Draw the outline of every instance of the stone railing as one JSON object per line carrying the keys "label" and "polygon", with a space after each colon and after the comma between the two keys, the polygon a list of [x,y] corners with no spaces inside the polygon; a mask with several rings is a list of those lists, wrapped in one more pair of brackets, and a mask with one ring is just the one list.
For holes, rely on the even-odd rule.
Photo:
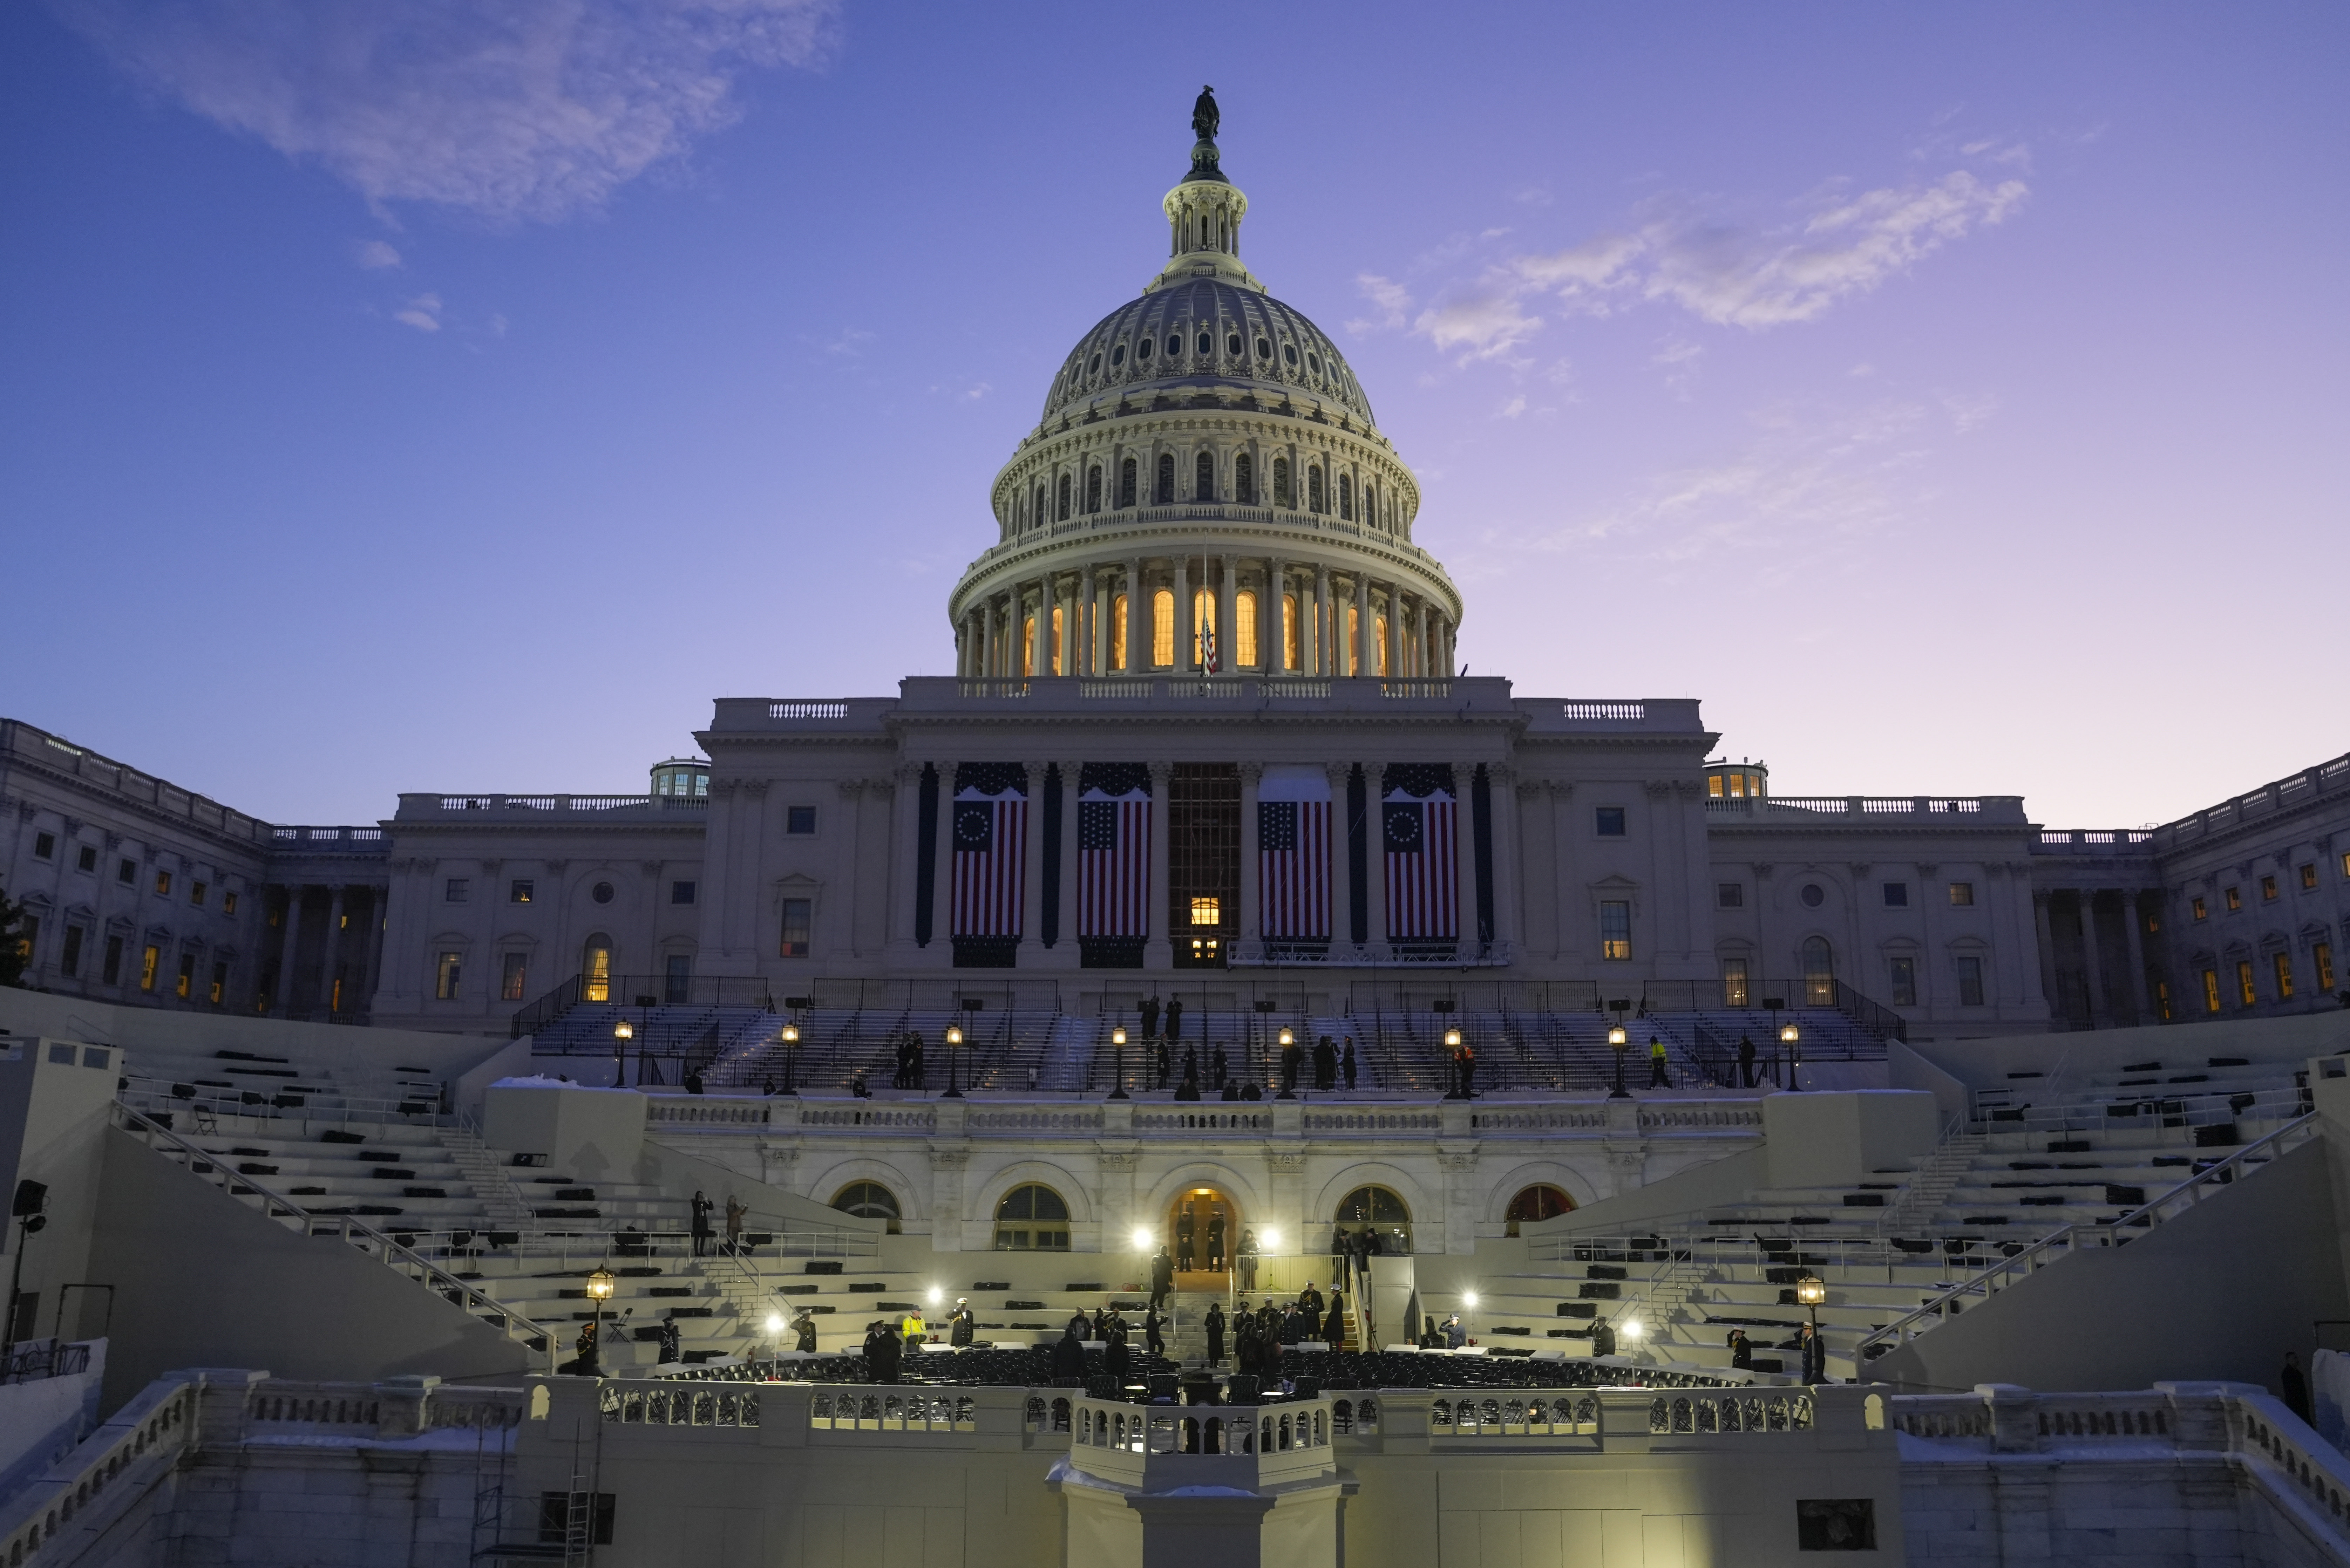
{"label": "stone railing", "polygon": [[968,1116],[965,1127],[975,1132],[1012,1134],[1049,1133],[1086,1133],[1100,1130],[1104,1118],[1098,1108],[1086,1107],[1069,1108],[1064,1101],[1059,1106],[1030,1106],[1001,1109],[972,1109]]}
{"label": "stone railing", "polygon": [[647,1096],[647,1122],[683,1129],[696,1127],[735,1127],[767,1126],[771,1120],[771,1108],[767,1102],[735,1096],[717,1096],[658,1095]]}
{"label": "stone railing", "polygon": [[1356,1134],[1432,1133],[1441,1129],[1442,1115],[1435,1109],[1410,1109],[1400,1107],[1367,1106],[1345,1109],[1308,1109],[1303,1116],[1303,1125],[1307,1133],[1324,1136]]}
{"label": "stone railing", "polygon": [[202,1379],[183,1376],[152,1383],[102,1427],[14,1497],[0,1504],[0,1561],[15,1568],[41,1561],[41,1549],[92,1507],[110,1505],[110,1488],[134,1496],[174,1469],[195,1436]]}
{"label": "stone railing", "polygon": [[606,1384],[598,1390],[598,1411],[604,1423],[620,1426],[691,1427],[755,1430],[762,1425],[762,1395],[756,1388],[736,1385],[709,1384],[681,1387],[652,1384]]}
{"label": "stone railing", "polygon": [[1331,1399],[1282,1401],[1272,1406],[1142,1405],[1080,1397],[1074,1399],[1070,1457],[1074,1468],[1111,1483],[1162,1492],[1183,1487],[1231,1487],[1255,1490],[1289,1483],[1336,1470]]}
{"label": "stone railing", "polygon": [[1918,824],[1954,827],[2021,826],[2029,825],[2022,797],[1979,797],[1926,796],[1877,797],[1857,795],[1817,797],[1771,796],[1709,797],[1704,804],[1708,815],[1745,818],[1754,823],[1790,827],[1814,826],[1877,826],[1894,818],[1908,818]]}

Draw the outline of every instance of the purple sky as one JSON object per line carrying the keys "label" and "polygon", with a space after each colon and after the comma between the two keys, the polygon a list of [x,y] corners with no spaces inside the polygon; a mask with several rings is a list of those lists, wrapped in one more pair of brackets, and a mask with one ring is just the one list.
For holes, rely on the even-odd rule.
{"label": "purple sky", "polygon": [[1417,533],[1465,588],[1461,657],[1532,695],[1700,697],[1728,753],[1768,759],[1780,793],[2018,793],[2051,826],[2126,826],[2168,818],[2350,748],[2343,676],[2350,9],[2328,5],[918,6],[756,0],[584,0],[568,9],[464,0],[55,0],[0,13],[0,521],[12,634],[5,711],[281,823],[372,820],[404,789],[630,791],[706,719],[712,696],[874,693],[951,667],[944,595],[992,532],[984,498],[1068,346],[1155,272],[1199,84],[1219,88],[1225,168],[1253,201],[1243,252],[1259,276],[1339,338],[1425,495]]}

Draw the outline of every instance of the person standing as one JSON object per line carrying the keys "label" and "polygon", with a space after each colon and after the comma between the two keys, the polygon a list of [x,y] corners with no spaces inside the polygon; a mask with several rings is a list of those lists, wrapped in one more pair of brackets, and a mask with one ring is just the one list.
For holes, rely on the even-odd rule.
{"label": "person standing", "polygon": [[1074,1312],[1065,1329],[1065,1333],[1082,1341],[1087,1337],[1092,1325],[1081,1307]]}
{"label": "person standing", "polygon": [[1163,1305],[1172,1290],[1174,1282],[1174,1262],[1163,1243],[1151,1262],[1151,1305],[1154,1310]]}
{"label": "person standing", "polygon": [[1211,1210],[1206,1230],[1207,1241],[1207,1267],[1212,1272],[1222,1272],[1226,1266],[1226,1220],[1221,1207]]}
{"label": "person standing", "polygon": [[911,1032],[909,1041],[909,1087],[919,1092],[926,1087],[925,1048],[923,1036],[918,1032]]}
{"label": "person standing", "polygon": [[1140,1023],[1139,1038],[1144,1041],[1151,1040],[1157,1033],[1160,1009],[1159,999],[1155,995],[1140,1001],[1138,1008]]}
{"label": "person standing", "polygon": [[1254,1375],[1257,1370],[1256,1324],[1253,1314],[1243,1308],[1236,1309],[1233,1320],[1235,1334],[1234,1352],[1237,1370],[1243,1374]]}
{"label": "person standing", "polygon": [[739,1256],[741,1251],[742,1236],[748,1208],[731,1193],[727,1197],[724,1209],[728,1250],[730,1254]]}
{"label": "person standing", "polygon": [[696,1257],[707,1255],[712,1233],[711,1216],[713,1206],[703,1191],[696,1189],[691,1201],[691,1231],[692,1253]]}
{"label": "person standing", "polygon": [[1323,1299],[1316,1283],[1309,1281],[1298,1299],[1299,1310],[1311,1320],[1311,1326],[1318,1329]]}
{"label": "person standing", "polygon": [[1752,1088],[1756,1086],[1755,1067],[1756,1051],[1750,1035],[1742,1033],[1738,1049],[1738,1061],[1743,1087]]}
{"label": "person standing", "polygon": [[1334,1285],[1321,1333],[1321,1338],[1335,1349],[1343,1345],[1346,1334],[1343,1292]]}
{"label": "person standing", "polygon": [[1178,1041],[1183,1011],[1183,1003],[1180,998],[1170,999],[1166,1006],[1164,1019],[1164,1039],[1170,1043]]}
{"label": "person standing", "polygon": [[1220,1092],[1226,1086],[1229,1074],[1229,1062],[1224,1045],[1219,1042],[1212,1047],[1210,1062],[1212,1086]]}
{"label": "person standing", "polygon": [[1342,1069],[1346,1088],[1350,1092],[1356,1090],[1357,1084],[1357,1062],[1355,1044],[1350,1036],[1346,1038],[1342,1056]]}
{"label": "person standing", "polygon": [[1204,1321],[1207,1346],[1208,1364],[1211,1369],[1220,1366],[1223,1358],[1226,1321],[1220,1303],[1211,1303]]}
{"label": "person standing", "polygon": [[1239,1278],[1238,1289],[1243,1293],[1253,1293],[1255,1289],[1258,1252],[1257,1245],[1253,1231],[1244,1228],[1241,1233],[1235,1255],[1235,1262]]}
{"label": "person standing", "polygon": [[1107,1334],[1103,1355],[1104,1372],[1113,1398],[1121,1397],[1126,1387],[1129,1366],[1129,1357],[1127,1340],[1121,1325],[1113,1324]]}
{"label": "person standing", "polygon": [[1806,1322],[1799,1331],[1797,1346],[1799,1354],[1799,1381],[1807,1386],[1814,1386],[1825,1381],[1825,1346],[1810,1324]]}
{"label": "person standing", "polygon": [[1147,1353],[1155,1355],[1163,1355],[1166,1347],[1161,1319],[1155,1304],[1146,1308],[1144,1333]]}
{"label": "person standing", "polygon": [[1336,1086],[1337,1055],[1335,1045],[1327,1034],[1317,1036],[1313,1054],[1314,1083],[1317,1092],[1327,1092]]}
{"label": "person standing", "polygon": [[899,1327],[904,1351],[910,1355],[917,1353],[927,1341],[927,1325],[919,1307],[908,1311]]}
{"label": "person standing", "polygon": [[817,1350],[817,1329],[813,1314],[805,1305],[800,1310],[795,1324],[795,1349],[802,1354],[815,1354]]}
{"label": "person standing", "polygon": [[1079,1336],[1078,1323],[1082,1322],[1082,1314],[1065,1328],[1062,1338],[1054,1345],[1050,1357],[1051,1373],[1055,1385],[1062,1386],[1083,1386],[1086,1376],[1085,1347]]}
{"label": "person standing", "polygon": [[680,1362],[681,1356],[681,1333],[678,1320],[671,1318],[663,1321],[659,1329],[659,1349],[656,1362],[664,1364]]}
{"label": "person standing", "polygon": [[1466,1346],[1468,1340],[1467,1328],[1457,1312],[1449,1315],[1443,1329],[1444,1346],[1449,1349],[1461,1349]]}
{"label": "person standing", "polygon": [[569,1369],[579,1376],[599,1376],[599,1334],[598,1323],[592,1320],[582,1324],[575,1343],[576,1358]]}
{"label": "person standing", "polygon": [[1668,1055],[1666,1047],[1660,1037],[1653,1034],[1648,1048],[1652,1072],[1649,1088],[1671,1088],[1667,1068]]}
{"label": "person standing", "polygon": [[1154,1087],[1163,1090],[1169,1086],[1171,1075],[1171,1056],[1169,1042],[1162,1040],[1157,1044],[1153,1053]]}
{"label": "person standing", "polygon": [[1279,1059],[1282,1092],[1285,1096],[1294,1096],[1304,1062],[1304,1049],[1294,1041],[1282,1048]]}
{"label": "person standing", "polygon": [[1177,1229],[1176,1265],[1179,1272],[1192,1272],[1195,1265],[1195,1218],[1192,1205],[1187,1201],[1178,1217]]}
{"label": "person standing", "polygon": [[973,1342],[975,1326],[973,1315],[967,1298],[958,1298],[950,1321],[950,1345],[958,1349],[969,1347]]}
{"label": "person standing", "polygon": [[1731,1353],[1731,1365],[1733,1369],[1752,1370],[1752,1345],[1743,1328],[1731,1328],[1726,1340]]}

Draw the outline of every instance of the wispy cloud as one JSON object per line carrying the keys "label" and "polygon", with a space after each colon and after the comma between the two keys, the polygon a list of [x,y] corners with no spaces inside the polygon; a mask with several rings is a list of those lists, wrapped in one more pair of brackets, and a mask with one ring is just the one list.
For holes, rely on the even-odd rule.
{"label": "wispy cloud", "polygon": [[1365,273],[1357,276],[1358,292],[1374,306],[1376,314],[1369,317],[1349,320],[1347,325],[1349,331],[1358,334],[1379,329],[1401,327],[1414,302],[1409,293],[1403,286],[1378,275]]}
{"label": "wispy cloud", "polygon": [[[1849,194],[1833,186],[1800,205],[1803,215],[1777,225],[1741,225],[1690,200],[1661,198],[1644,206],[1627,227],[1555,252],[1511,254],[1491,264],[1477,277],[1442,287],[1411,322],[1411,329],[1461,362],[1506,357],[1543,328],[1546,314],[1602,316],[1649,303],[1672,306],[1708,324],[1758,329],[1814,320],[1840,302],[1874,289],[1977,228],[2002,223],[2020,208],[2030,192],[2021,178],[1989,180],[1962,168],[1936,179]],[[1386,306],[1379,317],[1349,324],[1361,331],[1397,327],[1410,297],[1401,285],[1366,274],[1365,293]],[[1984,144],[1976,150],[1996,163],[2017,162],[2018,150]]]}
{"label": "wispy cloud", "polygon": [[366,270],[378,270],[398,268],[403,264],[400,251],[380,238],[359,243],[354,249],[354,256],[358,265]]}
{"label": "wispy cloud", "polygon": [[743,67],[819,63],[833,36],[833,0],[49,0],[60,16],[133,77],[222,126],[254,137],[292,159],[317,163],[377,203],[419,202],[460,208],[494,219],[553,219],[602,203],[617,188],[739,116],[733,86]]}
{"label": "wispy cloud", "polygon": [[441,330],[442,324],[441,319],[443,305],[441,296],[434,293],[426,293],[411,298],[404,307],[394,313],[393,319],[424,332],[436,333]]}

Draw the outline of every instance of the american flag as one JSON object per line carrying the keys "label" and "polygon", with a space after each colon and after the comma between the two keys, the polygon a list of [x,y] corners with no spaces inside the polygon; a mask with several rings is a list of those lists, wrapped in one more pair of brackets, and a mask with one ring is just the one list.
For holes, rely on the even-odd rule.
{"label": "american flag", "polygon": [[1024,841],[1028,803],[1024,789],[1006,778],[972,779],[960,778],[953,806],[953,937],[1018,937],[1023,933]]}
{"label": "american flag", "polygon": [[1078,806],[1078,936],[1142,938],[1149,934],[1151,794],[1147,766],[1098,764],[1081,769]]}
{"label": "american flag", "polygon": [[1330,936],[1329,873],[1330,796],[1326,774],[1318,767],[1267,766],[1260,784],[1258,811],[1260,907],[1263,935],[1268,939],[1323,939]]}
{"label": "american flag", "polygon": [[1449,765],[1392,765],[1386,770],[1382,803],[1382,818],[1388,935],[1390,940],[1453,940],[1459,936],[1456,838],[1457,799]]}

